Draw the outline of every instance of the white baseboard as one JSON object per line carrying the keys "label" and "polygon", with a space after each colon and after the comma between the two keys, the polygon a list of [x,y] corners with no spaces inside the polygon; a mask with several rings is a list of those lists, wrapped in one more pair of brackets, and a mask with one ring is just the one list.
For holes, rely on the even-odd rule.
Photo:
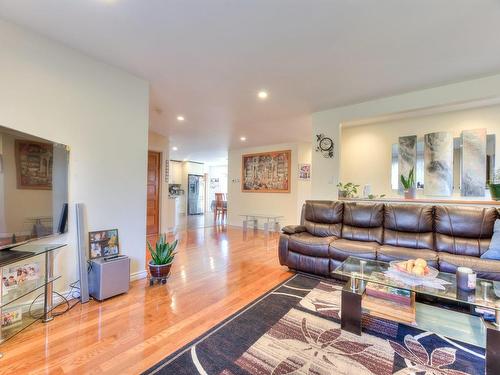
{"label": "white baseboard", "polygon": [[130,281],[133,281],[143,279],[147,277],[147,272],[146,270],[142,270],[137,272],[131,273],[130,277]]}

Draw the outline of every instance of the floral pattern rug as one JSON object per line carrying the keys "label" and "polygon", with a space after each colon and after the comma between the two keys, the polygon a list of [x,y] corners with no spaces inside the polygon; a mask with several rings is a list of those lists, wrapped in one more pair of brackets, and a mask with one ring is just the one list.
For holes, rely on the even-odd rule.
{"label": "floral pattern rug", "polygon": [[388,374],[407,375],[446,375],[485,374],[485,354],[484,349],[436,335],[413,327],[363,315],[363,334],[359,336],[340,329],[341,283],[298,274],[293,277],[249,306],[220,324],[207,333],[145,372],[145,374],[220,374],[225,375],[248,374],[271,375],[321,375],[342,374],[363,375],[367,374],[384,375]]}

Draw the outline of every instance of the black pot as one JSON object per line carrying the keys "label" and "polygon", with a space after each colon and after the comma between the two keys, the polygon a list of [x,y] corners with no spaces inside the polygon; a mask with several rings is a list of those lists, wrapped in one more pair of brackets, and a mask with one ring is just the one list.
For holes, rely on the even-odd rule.
{"label": "black pot", "polygon": [[171,268],[172,262],[168,264],[160,265],[153,264],[153,263],[152,259],[148,264],[149,266],[150,274],[152,277],[159,278],[164,278],[168,277]]}

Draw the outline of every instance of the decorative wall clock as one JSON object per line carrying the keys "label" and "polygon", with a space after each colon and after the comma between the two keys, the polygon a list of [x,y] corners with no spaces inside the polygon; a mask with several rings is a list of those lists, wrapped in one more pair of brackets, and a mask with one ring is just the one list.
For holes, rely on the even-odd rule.
{"label": "decorative wall clock", "polygon": [[316,152],[321,152],[325,158],[333,158],[334,156],[334,144],[333,140],[329,137],[328,137],[323,134],[319,134],[317,135],[316,136],[317,140],[316,138],[317,143]]}

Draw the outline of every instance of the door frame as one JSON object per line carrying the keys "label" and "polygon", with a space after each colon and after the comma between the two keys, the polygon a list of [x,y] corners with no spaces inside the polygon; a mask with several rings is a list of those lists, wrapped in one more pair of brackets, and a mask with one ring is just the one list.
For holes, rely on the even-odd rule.
{"label": "door frame", "polygon": [[[159,151],[148,149],[148,157],[150,153],[158,154],[159,160],[158,166],[157,195],[157,209],[156,211],[158,216],[157,223],[157,231],[156,235],[159,235],[161,232],[161,209],[162,203],[161,205],[162,195],[162,174],[163,152]],[[146,224],[146,236],[151,236],[155,234],[147,234],[147,226]],[[146,214],[147,217],[147,211]]]}
{"label": "door frame", "polygon": [[[190,197],[189,181],[189,177],[191,176],[195,176],[199,177],[204,178],[204,175],[196,174],[192,173],[188,173],[187,184],[187,209],[186,216],[188,216],[193,215],[191,216],[198,215],[204,215],[205,213],[205,208],[203,204],[203,212],[198,214],[190,214],[190,202],[189,195]],[[204,196],[205,201],[206,199],[205,192],[203,192]],[[205,184],[206,186],[206,181]]]}

